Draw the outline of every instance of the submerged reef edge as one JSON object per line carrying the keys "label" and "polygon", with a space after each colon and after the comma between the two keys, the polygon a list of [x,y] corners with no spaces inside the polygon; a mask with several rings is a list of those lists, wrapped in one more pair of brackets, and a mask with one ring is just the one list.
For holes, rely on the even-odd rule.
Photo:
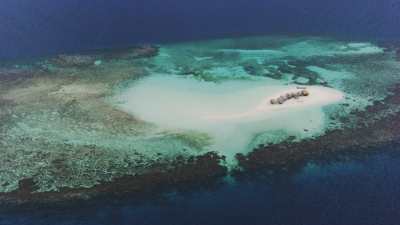
{"label": "submerged reef edge", "polygon": [[93,187],[89,188],[79,188],[73,189],[69,188],[65,188],[59,191],[49,192],[35,192],[35,184],[32,179],[25,179],[20,181],[18,190],[8,193],[0,193],[0,206],[6,206],[12,208],[16,206],[24,206],[28,207],[32,205],[43,204],[43,205],[52,204],[57,204],[70,203],[78,201],[91,199],[110,195],[115,197],[120,196],[136,194],[142,195],[146,194],[153,194],[169,187],[174,187],[192,185],[201,185],[215,183],[218,179],[227,175],[227,167],[221,166],[220,162],[224,159],[212,151],[204,155],[190,158],[186,160],[178,158],[173,167],[165,167],[165,165],[154,166],[151,172],[139,175],[129,176],[124,176],[116,179],[110,182],[104,182]]}
{"label": "submerged reef edge", "polygon": [[[215,152],[209,152],[203,155],[186,158],[178,158],[167,166],[162,164],[156,165],[148,172],[139,175],[119,177],[109,182],[103,182],[90,188],[64,188],[60,191],[48,192],[35,192],[36,188],[32,179],[25,179],[20,181],[18,190],[7,193],[0,193],[0,206],[25,206],[41,204],[45,205],[78,201],[108,196],[141,195],[158,193],[163,189],[183,187],[189,185],[206,186],[218,182],[229,173],[228,168],[223,165],[224,158]],[[231,172],[234,177],[239,177],[260,170],[293,172],[300,168],[310,161],[333,153],[362,152],[390,143],[399,143],[400,135],[397,131],[400,129],[400,113],[395,113],[382,119],[354,128],[335,130],[329,132],[322,136],[312,139],[308,139],[298,142],[284,142],[267,146],[261,146],[246,155],[236,154],[241,169],[237,169]],[[384,110],[391,104],[400,104],[400,83],[392,87],[392,94],[382,101],[376,102],[365,111],[355,113],[362,119],[370,113],[374,113]]]}
{"label": "submerged reef edge", "polygon": [[[375,147],[392,143],[398,143],[400,139],[400,114],[397,106],[400,104],[400,84],[393,83],[388,91],[390,94],[359,111],[355,110],[348,115],[336,118],[343,124],[349,123],[353,126],[331,129],[319,136],[305,138],[299,141],[292,137],[278,143],[270,143],[260,144],[248,153],[237,153],[235,157],[239,165],[233,169],[229,167],[224,156],[220,153],[203,148],[209,141],[208,137],[198,133],[163,133],[158,131],[153,124],[141,120],[112,106],[107,100],[119,87],[157,71],[157,60],[168,60],[164,64],[169,66],[169,58],[156,46],[141,46],[130,49],[94,52],[86,55],[61,55],[35,63],[16,67],[7,65],[0,69],[0,144],[0,153],[4,155],[3,174],[7,175],[0,184],[5,192],[0,192],[0,206],[14,206],[65,203],[108,197],[131,195],[144,196],[159,193],[166,189],[179,189],[183,187],[202,187],[217,183],[228,175],[239,177],[261,170],[294,172],[312,160],[342,153],[353,152],[364,153]],[[365,57],[380,59],[385,53],[379,52]],[[194,59],[209,67],[208,57]],[[228,51],[222,53],[236,60],[238,54]],[[260,54],[256,51],[241,50],[241,54]],[[257,69],[243,64],[250,72]],[[346,60],[355,60],[350,56],[345,56]],[[8,168],[18,168],[20,173]],[[330,55],[323,59],[331,61]],[[143,149],[152,154],[145,155]],[[15,157],[22,155],[22,161]],[[176,147],[176,152],[168,153]],[[391,58],[393,53],[387,52]],[[352,121],[348,122],[350,116]]]}

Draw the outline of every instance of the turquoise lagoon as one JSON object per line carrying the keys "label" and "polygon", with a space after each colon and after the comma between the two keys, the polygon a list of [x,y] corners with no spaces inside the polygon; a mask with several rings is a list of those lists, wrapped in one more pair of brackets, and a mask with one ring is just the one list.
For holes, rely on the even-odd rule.
{"label": "turquoise lagoon", "polygon": [[[375,101],[383,100],[389,93],[389,88],[399,80],[400,64],[395,58],[395,52],[372,42],[356,42],[317,37],[252,37],[161,45],[157,57],[130,60],[116,58],[106,62],[97,62],[89,68],[60,68],[48,61],[38,63],[47,68],[50,74],[44,77],[39,76],[1,92],[0,98],[16,103],[12,106],[1,106],[1,111],[8,122],[1,125],[0,192],[9,192],[18,188],[18,181],[24,178],[33,178],[40,191],[58,190],[63,187],[87,187],[122,176],[144,173],[157,160],[172,160],[178,156],[187,157],[213,151],[226,157],[226,167],[237,168],[236,153],[246,154],[261,144],[279,143],[286,140],[299,141],[311,138],[317,138],[332,129],[344,129],[358,125],[357,117],[350,112],[363,111]],[[288,102],[280,106],[270,106],[269,99],[299,88],[309,88],[310,96]],[[390,112],[396,112],[399,106],[390,106]],[[383,117],[387,111],[370,118],[372,119]],[[19,63],[18,67],[30,67]]]}

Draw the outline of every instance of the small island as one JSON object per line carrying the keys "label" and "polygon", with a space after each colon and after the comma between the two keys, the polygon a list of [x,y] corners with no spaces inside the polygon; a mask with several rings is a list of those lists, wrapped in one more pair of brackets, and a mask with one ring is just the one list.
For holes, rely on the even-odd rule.
{"label": "small island", "polygon": [[227,175],[234,178],[248,172],[261,169],[291,171],[317,157],[356,148],[360,151],[398,139],[400,126],[400,77],[396,75],[400,70],[396,49],[370,42],[361,43],[316,37],[254,37],[164,45],[160,46],[144,45],[130,48],[101,50],[72,55],[64,54],[21,62],[15,61],[5,62],[0,65],[0,204],[13,205],[60,202],[91,199],[97,196],[155,192],[169,186],[175,187],[194,183],[201,184],[219,180]]}

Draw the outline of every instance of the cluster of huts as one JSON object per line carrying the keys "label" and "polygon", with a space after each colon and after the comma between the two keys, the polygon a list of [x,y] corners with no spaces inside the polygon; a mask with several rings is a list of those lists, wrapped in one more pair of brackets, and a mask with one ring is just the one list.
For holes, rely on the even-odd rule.
{"label": "cluster of huts", "polygon": [[292,98],[297,99],[300,97],[307,96],[309,96],[309,92],[305,89],[295,92],[290,92],[280,96],[277,98],[271,99],[270,102],[273,105],[278,104],[282,104],[286,101],[292,99]]}

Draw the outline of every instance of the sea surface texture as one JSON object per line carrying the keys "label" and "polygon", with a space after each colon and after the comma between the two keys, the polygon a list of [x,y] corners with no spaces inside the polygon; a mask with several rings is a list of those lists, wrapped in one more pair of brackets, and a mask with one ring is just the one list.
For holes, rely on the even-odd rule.
{"label": "sea surface texture", "polygon": [[400,120],[400,2],[396,0],[315,1],[309,0],[293,2],[288,0],[248,1],[158,1],[96,1],[4,0],[0,4],[0,225],[27,224],[193,224],[350,225],[396,225],[400,215],[399,162]]}

